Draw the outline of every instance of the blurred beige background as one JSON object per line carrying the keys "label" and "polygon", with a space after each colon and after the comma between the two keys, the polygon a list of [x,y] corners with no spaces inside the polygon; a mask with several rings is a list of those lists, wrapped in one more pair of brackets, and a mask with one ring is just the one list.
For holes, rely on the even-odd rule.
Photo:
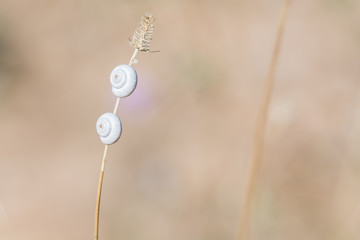
{"label": "blurred beige background", "polygon": [[[0,240],[69,240],[92,239],[96,191],[103,147],[96,133],[95,122],[101,114],[113,109],[115,102],[108,79],[111,71],[118,64],[128,63],[133,50],[127,43],[144,12],[151,10],[157,19],[151,48],[161,53],[142,53],[138,55],[139,65],[135,66],[139,77],[138,87],[134,94],[120,102],[119,115],[123,124],[123,134],[119,142],[110,148],[104,183],[100,230],[100,239],[157,240],[236,240],[240,202],[253,139],[254,123],[257,114],[260,96],[273,45],[277,20],[283,1],[236,1],[232,0],[218,1],[91,1],[0,0]],[[278,240],[359,239],[360,231],[360,24],[360,2],[355,0],[294,0],[286,27],[268,125],[262,173],[252,220],[252,239]]]}

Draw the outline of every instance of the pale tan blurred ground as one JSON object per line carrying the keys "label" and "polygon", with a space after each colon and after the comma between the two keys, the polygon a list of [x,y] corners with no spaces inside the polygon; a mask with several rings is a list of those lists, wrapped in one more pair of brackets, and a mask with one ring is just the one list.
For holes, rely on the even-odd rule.
{"label": "pale tan blurred ground", "polygon": [[[262,84],[266,73],[274,38],[276,24],[282,1],[92,1],[0,0],[0,240],[92,239],[94,208],[99,168],[103,149],[95,130],[95,123],[99,115],[114,108],[115,98],[111,93],[108,77],[114,66],[128,62],[133,51],[128,43],[141,14],[150,9],[157,19],[152,48],[162,52],[155,54],[140,54],[138,66],[139,84],[134,94],[121,101],[119,113],[124,129],[120,141],[111,147],[105,176],[101,220],[101,239],[155,240],[214,240],[235,239],[245,172],[251,151],[252,139]],[[252,225],[252,239],[287,239],[297,240],[328,239],[359,239],[360,230],[360,4],[357,0],[293,1],[286,30],[271,107],[263,168]]]}

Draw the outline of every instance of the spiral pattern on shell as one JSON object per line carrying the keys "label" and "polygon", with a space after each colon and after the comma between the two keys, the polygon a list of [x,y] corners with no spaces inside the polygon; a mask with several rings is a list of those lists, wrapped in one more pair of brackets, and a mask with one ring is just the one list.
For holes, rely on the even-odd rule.
{"label": "spiral pattern on shell", "polygon": [[120,138],[122,130],[121,122],[119,118],[116,114],[110,113],[103,113],[99,118],[96,124],[96,127],[98,135],[100,136],[100,140],[105,144],[112,144],[114,143]]}
{"label": "spiral pattern on shell", "polygon": [[112,87],[112,91],[115,96],[123,98],[128,96],[135,90],[137,83],[137,74],[134,68],[129,65],[123,64],[114,68],[110,76],[110,80]]}

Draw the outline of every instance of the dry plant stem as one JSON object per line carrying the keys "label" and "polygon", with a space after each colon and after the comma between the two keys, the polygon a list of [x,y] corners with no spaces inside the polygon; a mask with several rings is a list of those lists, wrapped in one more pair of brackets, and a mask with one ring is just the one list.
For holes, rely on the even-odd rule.
{"label": "dry plant stem", "polygon": [[242,202],[240,223],[239,228],[239,240],[244,240],[248,239],[249,233],[251,209],[253,200],[254,192],[256,187],[262,159],[264,139],[267,119],[274,81],[275,70],[276,70],[283,32],[290,3],[290,0],[285,0],[284,2],[282,11],[279,19],[276,38],[272,56],[262,96],[261,103],[256,124],[252,157],[250,163],[249,173],[246,184],[244,197]]}
{"label": "dry plant stem", "polygon": [[120,97],[119,96],[116,100],[116,103],[114,108],[113,113],[116,114],[119,106],[120,101]]}
{"label": "dry plant stem", "polygon": [[102,185],[105,168],[106,159],[109,145],[105,145],[104,153],[103,155],[101,168],[98,186],[97,199],[96,203],[95,222],[94,235],[94,239],[97,240],[98,238],[99,222],[100,204],[101,199]]}
{"label": "dry plant stem", "polygon": [[[101,168],[99,179],[97,195],[96,208],[95,213],[95,217],[94,236],[94,240],[98,240],[99,228],[100,205],[101,200],[102,186],[105,168],[106,161],[109,145],[105,145]],[[129,64],[130,66],[134,63],[136,62],[136,56],[138,52],[138,48],[137,50],[136,48],[130,60]],[[120,100],[119,96],[116,101],[116,102],[113,113],[116,114],[118,110]]]}

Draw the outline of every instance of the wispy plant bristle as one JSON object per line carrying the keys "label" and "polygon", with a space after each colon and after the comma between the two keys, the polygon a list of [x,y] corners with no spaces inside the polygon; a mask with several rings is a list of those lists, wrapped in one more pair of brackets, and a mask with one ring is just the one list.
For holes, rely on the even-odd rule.
{"label": "wispy plant bristle", "polygon": [[140,26],[136,29],[134,34],[131,40],[130,39],[130,44],[136,49],[140,51],[149,52],[150,50],[150,42],[152,39],[152,34],[154,30],[154,23],[155,19],[152,14],[153,13],[146,13],[145,15],[141,17],[141,19]]}

